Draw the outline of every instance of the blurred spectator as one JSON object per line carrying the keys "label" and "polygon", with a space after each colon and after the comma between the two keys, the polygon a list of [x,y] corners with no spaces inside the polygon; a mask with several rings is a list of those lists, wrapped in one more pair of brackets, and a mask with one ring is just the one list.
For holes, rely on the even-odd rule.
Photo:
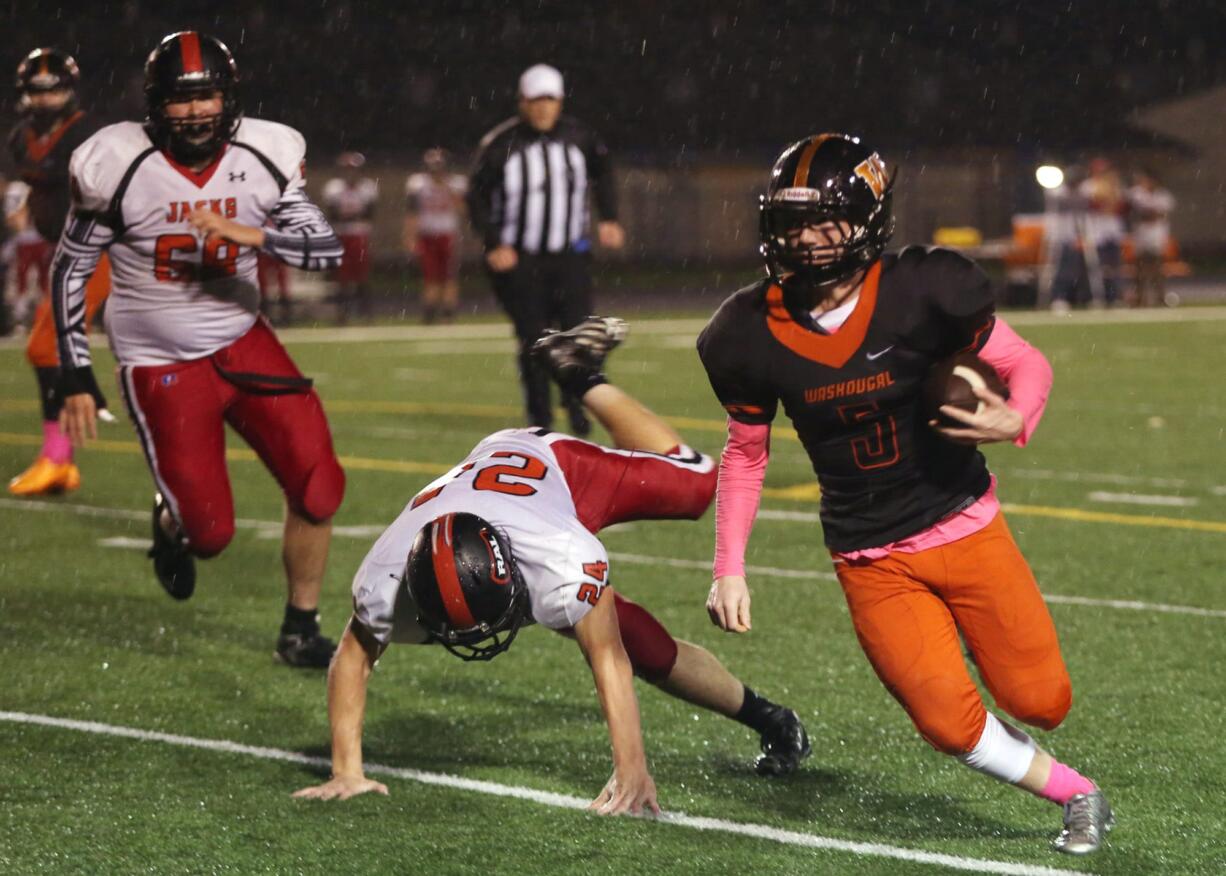
{"label": "blurred spectator", "polygon": [[18,180],[7,184],[4,193],[4,223],[10,235],[5,245],[11,257],[0,260],[12,262],[12,271],[9,303],[14,325],[24,325],[29,321],[35,308],[46,296],[49,289],[50,263],[55,245],[45,240],[34,226],[28,203],[30,188],[26,183]]}
{"label": "blurred spectator", "polygon": [[459,239],[467,182],[464,176],[449,172],[449,161],[446,152],[439,148],[431,148],[424,155],[425,172],[411,174],[406,181],[406,210],[403,229],[403,246],[409,257],[417,260],[423,276],[422,323],[430,324],[438,320],[449,323],[454,319],[458,303],[458,290]]}
{"label": "blurred spectator", "polygon": [[[484,242],[486,264],[499,302],[513,322],[520,343],[519,364],[529,424],[550,428],[553,417],[549,374],[531,357],[531,346],[548,327],[572,328],[593,311],[590,265],[592,247],[588,200],[590,188],[602,218],[596,229],[600,246],[618,250],[624,243],[624,232],[616,217],[616,195],[606,146],[586,125],[561,113],[565,88],[560,71],[540,63],[526,70],[519,79],[519,117],[502,122],[482,139],[468,194],[469,213]],[[563,394],[573,433],[586,436],[592,428],[578,399]]]}
{"label": "blurred spectator", "polygon": [[1078,189],[1084,171],[1070,166],[1061,185],[1045,190],[1044,249],[1046,256],[1042,285],[1050,285],[1050,306],[1053,311],[1066,312],[1076,303],[1081,302],[1088,288],[1086,284],[1086,266],[1082,250],[1086,205]]}
{"label": "blurred spectator", "polygon": [[374,313],[369,287],[370,261],[370,237],[378,193],[377,182],[361,173],[366,159],[361,153],[350,151],[341,154],[337,160],[340,175],[327,182],[323,190],[322,205],[344,247],[344,256],[341,264],[334,274],[336,300],[338,307],[338,320],[344,324],[358,309],[368,318]]}
{"label": "blurred spectator", "polygon": [[1149,169],[1134,173],[1134,183],[1127,194],[1136,262],[1136,281],[1135,304],[1144,307],[1157,306],[1165,301],[1165,280],[1163,268],[1164,257],[1170,238],[1169,216],[1175,205],[1175,199]]}
{"label": "blurred spectator", "polygon": [[1123,219],[1125,204],[1124,190],[1119,174],[1108,160],[1102,157],[1091,160],[1089,167],[1089,177],[1078,187],[1087,207],[1083,247],[1089,275],[1090,289],[1094,305],[1114,306],[1119,300],[1122,246],[1125,229]]}

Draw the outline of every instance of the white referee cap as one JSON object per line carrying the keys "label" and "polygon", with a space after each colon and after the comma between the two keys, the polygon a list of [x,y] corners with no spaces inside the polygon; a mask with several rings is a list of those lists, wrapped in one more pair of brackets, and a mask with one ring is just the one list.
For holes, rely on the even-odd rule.
{"label": "white referee cap", "polygon": [[524,71],[519,80],[519,93],[521,97],[530,100],[541,98],[549,98],[562,99],[564,95],[564,87],[562,74],[555,68],[546,64],[537,64]]}

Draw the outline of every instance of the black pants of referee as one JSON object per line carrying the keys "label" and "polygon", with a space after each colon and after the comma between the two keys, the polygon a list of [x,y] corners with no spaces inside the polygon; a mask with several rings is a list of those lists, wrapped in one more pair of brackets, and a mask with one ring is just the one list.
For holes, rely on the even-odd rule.
{"label": "black pants of referee", "polygon": [[[548,428],[552,426],[551,382],[548,372],[530,357],[531,346],[547,328],[569,329],[592,313],[592,285],[589,254],[570,252],[534,255],[520,252],[517,268],[506,272],[490,272],[495,294],[500,304],[512,321],[519,343],[518,363],[529,425]],[[574,431],[585,435],[590,428],[578,400],[564,398]]]}

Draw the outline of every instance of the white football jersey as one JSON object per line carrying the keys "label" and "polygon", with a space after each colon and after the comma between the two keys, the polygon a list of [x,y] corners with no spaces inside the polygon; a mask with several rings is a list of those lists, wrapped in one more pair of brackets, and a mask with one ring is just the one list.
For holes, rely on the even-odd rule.
{"label": "white football jersey", "polygon": [[409,176],[406,182],[405,192],[409,210],[417,215],[418,233],[426,235],[455,235],[460,230],[460,214],[468,183],[464,176],[456,174],[450,175],[441,184],[429,173],[416,173]]}
{"label": "white football jersey", "polygon": [[215,239],[206,242],[186,221],[192,209],[210,209],[244,225],[262,227],[284,194],[303,187],[304,140],[296,130],[277,123],[246,117],[216,162],[198,174],[180,165],[152,144],[141,124],[128,121],[103,128],[74,151],[70,164],[75,211],[109,216],[115,236],[109,246],[113,289],[105,312],[112,349],[121,365],[159,365],[206,356],[240,338],[256,320],[259,303],[255,249]]}
{"label": "white football jersey", "polygon": [[579,522],[569,487],[548,442],[528,429],[507,429],[486,437],[460,464],[422,490],[374,544],[352,580],[355,615],[384,646],[390,641],[420,643],[428,638],[416,619],[416,610],[406,587],[401,585],[408,554],[418,532],[433,519],[447,513],[464,512],[478,515],[509,536],[512,553],[527,586],[533,620],[554,630],[572,627],[590,611],[608,581],[608,555],[602,543]]}
{"label": "white football jersey", "polygon": [[353,184],[342,178],[333,178],[326,183],[322,193],[321,203],[328,209],[334,229],[341,235],[369,235],[372,228],[372,219],[378,197],[378,185],[373,179],[362,177]]}

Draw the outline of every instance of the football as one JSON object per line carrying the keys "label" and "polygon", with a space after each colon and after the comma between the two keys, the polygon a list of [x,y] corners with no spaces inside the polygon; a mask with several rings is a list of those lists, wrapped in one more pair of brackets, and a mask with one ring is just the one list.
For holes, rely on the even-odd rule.
{"label": "football", "polygon": [[993,367],[973,353],[962,352],[935,363],[930,370],[924,384],[924,395],[926,411],[930,419],[937,419],[939,426],[955,426],[963,425],[940,413],[939,408],[943,405],[951,405],[969,412],[978,412],[983,402],[974,394],[973,387],[985,388],[1007,399],[1009,395],[1008,389]]}

